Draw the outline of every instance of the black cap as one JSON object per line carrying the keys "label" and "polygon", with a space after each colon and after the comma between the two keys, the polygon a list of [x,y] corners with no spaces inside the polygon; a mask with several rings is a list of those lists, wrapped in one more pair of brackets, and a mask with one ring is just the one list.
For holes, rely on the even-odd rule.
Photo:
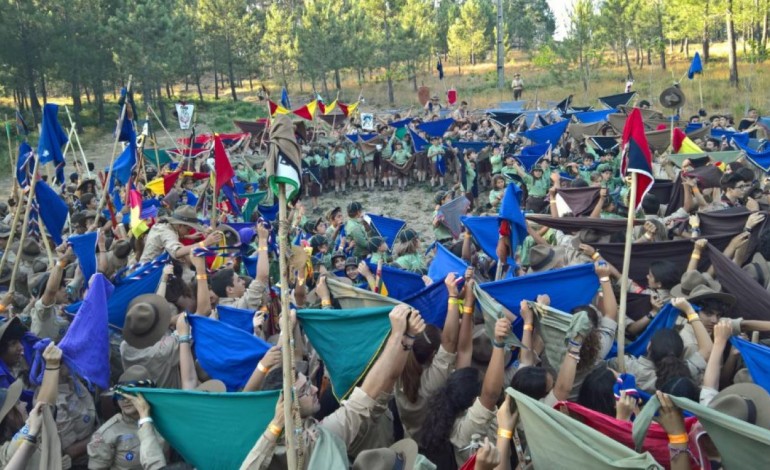
{"label": "black cap", "polygon": [[347,209],[348,215],[351,216],[360,212],[363,208],[362,204],[359,202],[355,201],[348,204]]}

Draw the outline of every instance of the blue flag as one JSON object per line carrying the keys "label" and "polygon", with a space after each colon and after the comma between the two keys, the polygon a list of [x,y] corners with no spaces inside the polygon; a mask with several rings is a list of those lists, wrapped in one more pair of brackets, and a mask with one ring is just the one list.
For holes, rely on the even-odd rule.
{"label": "blue flag", "polygon": [[417,127],[428,135],[432,137],[442,137],[451,126],[454,122],[454,118],[449,118],[440,120],[427,122],[418,125]]}
{"label": "blue flag", "polygon": [[427,276],[435,282],[443,281],[446,276],[452,272],[457,273],[459,277],[463,276],[465,271],[468,266],[466,262],[453,254],[445,247],[439,243],[435,243],[436,249],[436,253],[429,266]]}
{"label": "blue flag", "polygon": [[733,143],[746,153],[747,158],[753,163],[764,170],[766,172],[770,171],[770,148],[760,151],[754,150],[746,143],[737,139],[733,139]]}
{"label": "blue flag", "polygon": [[82,273],[87,284],[93,275],[97,272],[96,248],[98,235],[95,231],[79,235],[74,235],[68,238],[68,243],[72,248],[77,258]]}
{"label": "blue flag", "polygon": [[[382,270],[382,280],[388,291],[388,296],[394,299],[402,301],[424,288],[425,284],[421,275],[395,267],[383,265]],[[369,267],[372,272],[376,272],[377,266],[367,261]]]}
{"label": "blue flag", "polygon": [[528,172],[531,172],[535,166],[547,153],[551,149],[552,145],[548,143],[543,144],[538,144],[525,147],[521,149],[520,154],[516,156]]}
{"label": "blue flag", "polygon": [[391,127],[396,128],[396,129],[405,127],[415,119],[411,117],[409,117],[398,121],[390,122],[388,125]]}
{"label": "blue flag", "polygon": [[54,240],[57,245],[62,244],[62,233],[67,219],[68,211],[67,205],[64,201],[48,184],[41,180],[36,183],[35,188],[35,198],[37,202],[40,218],[44,224],[49,236]]}
{"label": "blue flag", "polygon": [[429,143],[410,128],[408,130],[412,140],[413,148],[415,153],[426,149],[429,147]]}
{"label": "blue flag", "polygon": [[609,115],[615,113],[615,109],[608,109],[606,110],[590,111],[574,113],[575,118],[582,123],[587,124],[598,122],[606,121]]}
{"label": "blue flag", "polygon": [[372,226],[386,242],[389,248],[391,248],[399,232],[406,226],[406,222],[402,220],[368,213],[367,215],[370,217]]}
{"label": "blue flag", "polygon": [[193,347],[196,356],[201,366],[212,378],[220,380],[227,386],[228,391],[235,391],[241,389],[245,386],[260,360],[270,348],[270,344],[257,337],[231,325],[205,317],[197,315],[189,315],[188,318],[191,326],[194,339]]}
{"label": "blue flag", "polygon": [[290,102],[288,90],[284,87],[283,86],[281,93],[281,105],[288,110],[291,110],[291,102]]}
{"label": "blue flag", "polygon": [[522,134],[528,139],[529,139],[538,144],[549,143],[553,145],[557,144],[566,130],[570,120],[565,119],[555,123],[538,129],[528,130]]}
{"label": "blue flag", "polygon": [[[648,345],[655,333],[659,330],[673,328],[677,318],[681,312],[668,303],[658,313],[649,324],[645,330],[632,342],[625,345],[625,354],[637,357],[642,356],[646,354]],[[617,342],[615,342],[606,358],[617,357]]]}
{"label": "blue flag", "polygon": [[16,177],[19,184],[23,189],[29,186],[32,180],[32,172],[34,171],[35,159],[32,149],[28,143],[25,141],[20,144],[18,154],[16,173]]}
{"label": "blue flag", "polygon": [[631,91],[633,92],[619,94],[600,97],[598,99],[600,102],[609,108],[613,108],[614,109],[622,105],[626,105],[637,92]]}
{"label": "blue flag", "polygon": [[466,228],[472,234],[482,251],[493,259],[497,260],[497,255],[496,251],[499,234],[499,222],[497,217],[487,216],[464,216],[460,219]]}
{"label": "blue flag", "polygon": [[298,310],[297,316],[306,334],[326,366],[328,371],[334,396],[340,401],[347,397],[364,377],[383,347],[391,329],[389,317],[392,306],[349,310]]}
{"label": "blue flag", "polygon": [[[126,185],[130,179],[132,171],[136,163],[137,148],[136,143],[136,138],[133,132],[133,127],[129,129],[128,145],[113,163],[112,176],[110,179],[110,189],[111,189],[118,185]],[[110,168],[106,167],[105,171],[109,172]]]}
{"label": "blue flag", "polygon": [[752,380],[758,385],[770,393],[770,348],[764,345],[752,343],[741,338],[733,336],[730,340],[733,346],[738,349],[750,373]]}
{"label": "blue flag", "polygon": [[443,278],[415,293],[403,300],[403,302],[419,310],[421,316],[426,322],[439,328],[443,328],[446,318],[449,295]]}
{"label": "blue flag", "polygon": [[55,104],[49,103],[44,106],[40,135],[37,152],[41,166],[54,161],[56,172],[56,179],[58,184],[65,184],[64,169],[65,162],[62,148],[68,141],[68,137],[61,126],[58,120],[58,112],[59,106]]}
{"label": "blue flag", "polygon": [[233,327],[239,329],[253,335],[253,319],[255,312],[251,310],[236,308],[231,306],[219,305],[217,307],[217,314],[220,321]]}
{"label": "blue flag", "polygon": [[250,257],[245,257],[247,256],[242,257],[242,262],[247,273],[251,278],[256,278],[256,268],[258,256],[256,255]]}
{"label": "blue flag", "polygon": [[[512,258],[519,244],[523,242],[527,235],[527,223],[523,213],[519,204],[519,200],[521,196],[521,191],[516,184],[510,183],[507,187],[501,202],[499,213],[499,218],[503,221],[507,222],[510,232],[509,236],[511,253],[508,257]],[[501,235],[506,233],[504,225],[500,230]]]}
{"label": "blue flag", "polygon": [[687,74],[688,79],[692,80],[695,74],[700,74],[703,72],[703,68],[699,52],[695,52],[695,54],[692,60],[689,68]]}

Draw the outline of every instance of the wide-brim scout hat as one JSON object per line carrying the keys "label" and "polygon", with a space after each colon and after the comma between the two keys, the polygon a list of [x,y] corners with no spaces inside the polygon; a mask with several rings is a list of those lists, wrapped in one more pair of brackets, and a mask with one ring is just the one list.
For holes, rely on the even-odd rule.
{"label": "wide-brim scout hat", "polygon": [[0,389],[0,401],[3,403],[0,407],[0,421],[2,421],[19,400],[23,389],[23,380],[17,379],[6,389]]}
{"label": "wide-brim scout hat", "polygon": [[122,332],[125,341],[131,346],[138,349],[144,349],[157,343],[164,335],[168,329],[171,316],[171,309],[167,301],[161,296],[154,294],[146,294],[135,298],[129,305]]}
{"label": "wide-brim scout hat", "polygon": [[529,257],[530,261],[530,269],[535,272],[547,271],[556,267],[563,258],[564,254],[560,249],[544,245],[536,245],[531,248]]}
{"label": "wide-brim scout hat", "polygon": [[195,208],[189,205],[184,205],[177,208],[173,211],[172,216],[168,218],[168,223],[176,225],[184,225],[194,229],[199,232],[204,232],[205,229],[198,220]]}
{"label": "wide-brim scout hat", "polygon": [[394,469],[413,470],[418,456],[418,447],[415,441],[411,439],[404,439],[395,443],[388,448],[371,449],[361,452],[356,458],[353,464],[353,470],[389,470]]}
{"label": "wide-brim scout hat", "polygon": [[739,383],[728,387],[719,392],[709,405],[709,407],[716,410],[733,417],[766,429],[770,429],[770,396],[767,391],[755,384],[751,383]]}
{"label": "wide-brim scout hat", "polygon": [[726,293],[718,292],[706,285],[699,285],[693,289],[687,299],[691,303],[697,303],[704,300],[713,299],[721,301],[731,306],[735,304],[737,299],[734,295]]}
{"label": "wide-brim scout hat", "polygon": [[22,246],[21,256],[22,260],[31,261],[38,257],[41,253],[40,246],[35,240],[27,238],[23,243]]}
{"label": "wide-brim scout hat", "polygon": [[714,291],[721,291],[721,284],[706,273],[705,274],[695,270],[688,270],[682,275],[681,282],[673,287],[670,292],[673,297],[688,297],[697,286],[701,285],[705,285]]}

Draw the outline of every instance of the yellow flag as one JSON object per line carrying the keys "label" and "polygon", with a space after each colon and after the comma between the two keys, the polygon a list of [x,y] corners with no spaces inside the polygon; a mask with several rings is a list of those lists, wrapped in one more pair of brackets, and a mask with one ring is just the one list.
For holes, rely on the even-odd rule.
{"label": "yellow flag", "polygon": [[349,105],[348,108],[348,115],[352,115],[355,111],[358,106],[359,106],[360,102],[361,101],[358,101],[354,103]]}
{"label": "yellow flag", "polygon": [[329,114],[336,108],[337,104],[337,100],[335,99],[330,105],[326,106],[324,115],[325,114],[327,115]]}
{"label": "yellow flag", "polygon": [[314,100],[307,104],[307,108],[310,115],[313,116],[315,114],[317,106],[317,102],[318,101]]}
{"label": "yellow flag", "polygon": [[153,192],[153,194],[158,195],[165,195],[165,186],[163,177],[159,177],[151,181],[146,184],[146,188]]}

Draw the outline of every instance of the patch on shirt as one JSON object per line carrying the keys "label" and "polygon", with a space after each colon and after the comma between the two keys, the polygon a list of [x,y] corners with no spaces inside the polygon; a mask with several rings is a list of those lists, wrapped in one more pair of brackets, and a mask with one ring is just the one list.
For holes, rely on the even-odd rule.
{"label": "patch on shirt", "polygon": [[91,418],[90,417],[89,415],[84,415],[83,418],[83,422],[85,423],[89,423]]}
{"label": "patch on shirt", "polygon": [[130,451],[126,453],[125,458],[128,461],[133,461],[134,457],[134,454]]}

